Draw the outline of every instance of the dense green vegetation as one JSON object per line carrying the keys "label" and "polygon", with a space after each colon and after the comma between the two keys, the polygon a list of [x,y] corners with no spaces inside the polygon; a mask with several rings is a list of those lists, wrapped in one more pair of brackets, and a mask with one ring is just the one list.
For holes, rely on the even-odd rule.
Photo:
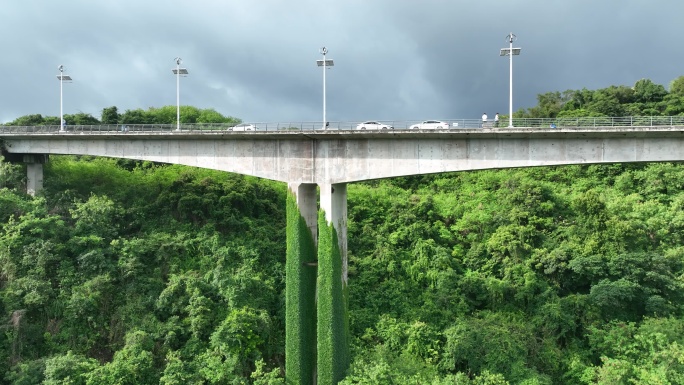
{"label": "dense green vegetation", "polygon": [[356,186],[350,196],[350,279],[352,336],[356,339],[351,383],[374,383],[363,378],[385,378],[384,383],[429,383],[433,378],[464,373],[471,376],[487,372],[500,374],[511,383],[549,384],[620,383],[619,378],[646,378],[660,376],[672,379],[684,373],[681,351],[682,335],[674,331],[684,326],[681,314],[682,285],[684,170],[681,165],[655,164],[648,165],[578,166],[469,173],[395,181]]}
{"label": "dense green vegetation", "polygon": [[[129,124],[175,124],[177,119],[177,106],[165,106],[158,108],[127,110],[123,113],[119,113],[117,106],[113,106],[102,109],[100,120],[88,113],[67,114],[63,116],[67,125]],[[180,106],[180,121],[185,124],[196,123],[240,123],[240,119],[223,115],[212,109],[201,109],[191,106]],[[10,122],[4,123],[4,125],[13,126],[60,125],[60,116],[43,116],[39,113],[20,117]]]}
{"label": "dense green vegetation", "polygon": [[[348,185],[349,319],[350,336],[350,368],[342,384],[684,384],[684,164],[654,163],[533,168],[430,175]],[[64,156],[52,158],[45,168],[45,191],[35,199],[24,194],[22,167],[0,163],[0,384],[247,384],[285,384],[285,271],[306,275],[303,293],[311,287],[311,271],[286,264],[285,257],[292,249],[313,247],[303,225],[287,228],[300,234],[286,242],[286,223],[300,220],[286,217],[286,206],[294,203],[284,184],[215,171],[124,160]],[[673,113],[684,88],[679,77],[658,103],[668,101],[661,114]],[[591,103],[570,107],[569,98],[557,113],[584,110],[598,115]],[[582,92],[595,98],[609,89]],[[333,231],[319,222],[323,232]],[[332,242],[335,233],[323,237]]]}
{"label": "dense green vegetation", "polygon": [[324,385],[332,385],[336,384],[345,377],[345,372],[349,365],[348,310],[348,290],[342,279],[342,261],[338,243],[337,233],[332,225],[327,223],[324,212],[320,211],[318,222],[318,238],[317,301],[317,363],[318,379],[317,384]]}
{"label": "dense green vegetation", "polygon": [[55,157],[46,166],[46,195],[32,200],[9,189],[0,190],[3,226],[0,236],[0,280],[2,287],[3,332],[0,353],[5,383],[60,383],[67,377],[79,379],[72,383],[104,384],[123,383],[228,383],[237,378],[246,378],[266,359],[269,367],[282,367],[284,339],[284,307],[285,193],[283,186],[236,175],[172,166],[117,164],[116,160]]}
{"label": "dense green vegetation", "polygon": [[316,262],[317,252],[312,233],[305,220],[300,214],[295,195],[290,192],[287,197],[287,220],[286,295],[286,340],[285,353],[287,358],[285,370],[291,382],[303,385],[313,384],[316,365],[316,318],[317,314],[316,303],[316,289],[317,273]]}
{"label": "dense green vegetation", "polygon": [[663,86],[655,83],[648,79],[640,79],[632,86],[613,86],[596,90],[569,90],[562,92],[549,92],[537,96],[538,105],[527,109],[522,109],[514,113],[514,117],[548,118],[589,117],[607,116],[611,117],[632,116],[674,116],[684,114],[684,75],[670,82],[669,91]]}

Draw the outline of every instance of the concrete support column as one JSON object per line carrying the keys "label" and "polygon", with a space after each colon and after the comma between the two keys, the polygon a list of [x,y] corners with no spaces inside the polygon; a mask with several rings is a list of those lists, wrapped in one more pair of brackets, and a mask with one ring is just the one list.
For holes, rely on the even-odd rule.
{"label": "concrete support column", "polygon": [[317,191],[317,184],[289,183],[289,188],[295,195],[297,206],[301,215],[310,231],[314,241],[314,243],[317,243],[317,218],[318,214]]}
{"label": "concrete support column", "polygon": [[286,341],[285,356],[286,382],[292,384],[312,385],[316,383],[316,294],[317,248],[316,244],[317,236],[317,199],[316,184],[289,183],[287,201],[287,227],[286,232],[287,238],[286,261]]}
{"label": "concrete support column", "polygon": [[320,203],[321,209],[325,214],[325,218],[328,224],[332,224],[337,234],[337,241],[340,252],[340,256],[342,259],[342,277],[345,287],[348,279],[347,268],[347,184],[326,184],[320,186]]}
{"label": "concrete support column", "polygon": [[27,194],[34,196],[38,192],[43,189],[43,165],[45,161],[45,156],[28,154],[23,156],[23,162],[26,163],[27,177]]}
{"label": "concrete support column", "polygon": [[318,210],[316,184],[290,183],[287,204],[286,308],[286,383],[314,385],[335,385],[343,378],[349,366],[349,336],[347,280],[347,184],[320,184],[320,210]]}
{"label": "concrete support column", "polygon": [[320,203],[318,247],[317,306],[317,385],[334,385],[343,379],[350,362],[347,279],[347,184],[320,184]]}

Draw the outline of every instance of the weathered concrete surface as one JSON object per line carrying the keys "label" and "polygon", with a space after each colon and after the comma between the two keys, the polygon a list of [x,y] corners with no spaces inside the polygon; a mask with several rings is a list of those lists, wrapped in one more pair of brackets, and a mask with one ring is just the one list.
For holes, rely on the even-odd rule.
{"label": "weathered concrete surface", "polygon": [[320,186],[320,205],[325,214],[327,223],[332,224],[337,234],[338,246],[340,251],[342,270],[342,274],[341,279],[345,287],[347,285],[348,273],[347,250],[347,184],[325,184]]}
{"label": "weathered concrete surface", "polygon": [[43,189],[43,163],[36,163],[30,162],[26,164],[27,178],[27,195],[35,196],[37,192]]}
{"label": "weathered concrete surface", "polygon": [[46,156],[42,154],[24,154],[21,158],[26,165],[26,179],[27,195],[35,196],[37,192],[43,189],[43,165],[46,160]]}
{"label": "weathered concrete surface", "polygon": [[606,127],[587,129],[506,129],[454,130],[427,132],[404,131],[360,132],[257,132],[245,134],[218,135],[187,133],[157,135],[148,133],[108,134],[13,135],[0,134],[9,153],[20,153],[92,155],[163,162],[228,171],[291,183],[333,184],[400,176],[482,169],[596,163],[668,161],[684,161],[684,127],[641,127],[619,128]]}

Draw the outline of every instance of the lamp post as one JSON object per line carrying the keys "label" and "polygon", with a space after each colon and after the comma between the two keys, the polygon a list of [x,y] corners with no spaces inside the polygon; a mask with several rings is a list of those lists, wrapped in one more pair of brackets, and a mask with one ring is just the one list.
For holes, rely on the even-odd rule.
{"label": "lamp post", "polygon": [[509,43],[509,48],[502,48],[500,51],[500,56],[509,56],[509,70],[510,74],[509,87],[509,128],[513,127],[512,119],[513,109],[513,55],[519,55],[521,48],[513,48],[513,41],[517,40],[517,36],[511,33],[505,38]]}
{"label": "lamp post", "polygon": [[63,118],[63,81],[72,81],[72,78],[68,75],[63,74],[64,70],[64,66],[59,64],[58,69],[60,71],[60,75],[57,75],[57,77],[60,81],[60,132],[65,131],[65,122]]}
{"label": "lamp post", "polygon": [[335,65],[332,59],[326,59],[325,56],[328,51],[326,47],[321,47],[320,52],[323,56],[323,60],[317,60],[317,66],[323,67],[323,129],[327,129],[326,106],[326,67],[331,67]]}
{"label": "lamp post", "polygon": [[176,68],[171,71],[176,75],[177,81],[177,129],[175,130],[180,131],[180,90],[179,92],[180,84],[180,79],[179,81],[181,75],[186,76],[189,74],[186,68],[181,68],[180,65],[182,63],[182,59],[178,56],[175,60],[176,64]]}

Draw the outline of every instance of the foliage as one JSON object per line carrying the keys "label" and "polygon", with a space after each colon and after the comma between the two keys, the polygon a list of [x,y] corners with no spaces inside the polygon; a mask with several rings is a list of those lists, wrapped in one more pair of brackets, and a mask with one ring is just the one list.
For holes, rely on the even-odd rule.
{"label": "foliage", "polygon": [[101,115],[101,120],[102,124],[117,124],[119,121],[119,114],[118,109],[116,106],[112,106],[103,109]]}
{"label": "foliage", "polygon": [[[595,372],[586,368],[602,368],[600,354],[588,354],[590,328],[619,321],[639,323],[647,317],[680,317],[683,267],[679,233],[682,166],[664,163],[644,165],[578,166],[452,174],[415,184],[397,180],[408,189],[397,188],[393,180],[350,186],[349,219],[350,265],[350,318],[357,354],[381,345],[392,354],[412,357],[437,370],[433,377],[490,371],[513,383],[591,383]],[[398,370],[389,364],[388,374]],[[360,368],[353,364],[352,373]]]}
{"label": "foliage", "polygon": [[[103,109],[99,120],[91,115],[84,113],[68,114],[62,115],[67,125],[131,124],[175,124],[177,119],[177,106],[150,107],[146,110],[140,109],[126,110],[121,114],[116,106],[112,106]],[[191,106],[180,106],[181,123],[239,123],[240,119],[229,116],[225,116],[213,109],[202,109]],[[4,124],[10,126],[60,125],[59,115],[55,117],[36,114],[22,116]]]}
{"label": "foliage", "polygon": [[[127,110],[123,113],[119,115],[119,123],[124,124],[175,124],[177,119],[178,106],[165,106],[158,108],[150,108],[146,110],[141,109]],[[201,109],[191,106],[180,106],[180,113],[181,123],[239,123],[239,119],[228,116],[224,116],[213,109]]]}
{"label": "foliage", "polygon": [[[2,377],[9,383],[90,383],[207,383],[225,378],[248,378],[255,369],[254,361],[266,357],[270,374],[284,359],[284,310],[280,294],[284,291],[285,187],[211,171],[141,163],[134,168],[120,168],[115,160],[53,156],[45,169],[45,197],[33,198],[9,189],[0,190],[0,211],[4,219],[0,232],[0,308],[3,312],[0,357],[6,365]],[[177,222],[184,212],[198,209],[179,205],[184,195],[159,194],[172,186],[187,195],[207,194],[198,226]],[[203,367],[225,372],[224,378]]]}
{"label": "foliage", "polygon": [[319,231],[318,242],[317,301],[317,384],[335,384],[342,380],[349,365],[349,352],[347,300],[347,290],[342,273],[342,258],[340,252],[337,233],[333,225],[327,222],[325,214],[321,209],[318,216],[318,227]]}
{"label": "foliage", "polygon": [[676,95],[679,96],[684,96],[684,76],[681,76],[670,82],[669,89],[670,94]]}
{"label": "foliage", "polygon": [[589,366],[585,369],[583,376],[586,381],[599,384],[634,383],[658,383],[679,384],[684,383],[684,352],[682,334],[684,324],[681,319],[667,318],[654,319],[649,317],[640,326],[633,323],[611,322],[600,327],[590,328],[590,341],[592,350],[601,357],[601,365]]}
{"label": "foliage", "polygon": [[311,231],[308,227],[297,206],[296,196],[290,191],[287,196],[287,222],[286,277],[287,281],[286,290],[286,355],[288,359],[285,367],[288,384],[313,384],[316,364],[316,306],[315,302],[316,288],[316,269],[313,265],[316,260],[316,249]]}
{"label": "foliage", "polygon": [[0,156],[0,189],[8,189],[13,190],[25,188],[25,180],[24,169],[21,165],[17,164],[10,163],[5,161],[4,157]]}
{"label": "foliage", "polygon": [[612,86],[595,90],[569,90],[562,92],[550,92],[538,95],[538,105],[515,112],[515,118],[595,117],[600,116],[617,117],[626,116],[671,116],[684,114],[684,77],[680,77],[670,82],[669,91],[663,86],[655,83],[648,79],[640,79],[632,86]]}
{"label": "foliage", "polygon": [[96,361],[85,357],[81,355],[75,354],[70,351],[67,354],[54,356],[46,360],[45,367],[45,378],[42,384],[47,385],[61,385],[65,384],[74,385],[85,385],[88,373],[95,369],[98,365]]}

